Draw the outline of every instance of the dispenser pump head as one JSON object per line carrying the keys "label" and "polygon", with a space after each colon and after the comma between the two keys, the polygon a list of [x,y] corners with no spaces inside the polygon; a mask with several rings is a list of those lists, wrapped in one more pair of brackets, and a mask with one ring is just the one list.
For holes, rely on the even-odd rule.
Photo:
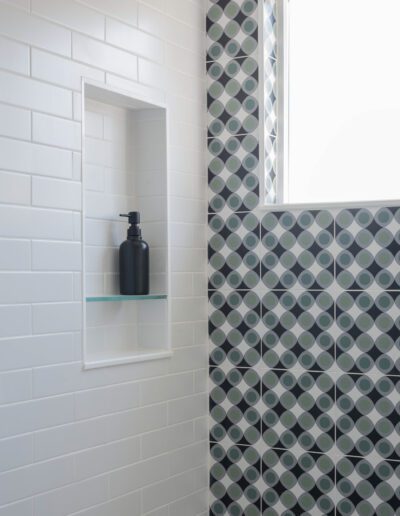
{"label": "dispenser pump head", "polygon": [[121,217],[127,217],[129,222],[130,226],[128,230],[128,237],[141,237],[141,229],[137,226],[140,222],[140,214],[137,210],[132,212],[127,213],[129,214],[120,214]]}

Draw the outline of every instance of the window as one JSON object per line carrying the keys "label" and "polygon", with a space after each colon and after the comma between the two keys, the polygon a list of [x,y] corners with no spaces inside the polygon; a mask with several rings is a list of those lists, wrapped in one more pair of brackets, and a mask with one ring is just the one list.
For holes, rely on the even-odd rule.
{"label": "window", "polygon": [[398,62],[400,47],[400,0],[286,0],[264,0],[264,102],[265,110],[264,139],[265,165],[264,198],[266,204],[351,202],[356,201],[376,201],[400,199],[400,69]]}

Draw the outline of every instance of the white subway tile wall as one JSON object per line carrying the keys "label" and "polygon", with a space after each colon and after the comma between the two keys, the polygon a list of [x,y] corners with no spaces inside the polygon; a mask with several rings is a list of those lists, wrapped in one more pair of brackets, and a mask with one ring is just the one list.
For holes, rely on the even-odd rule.
{"label": "white subway tile wall", "polygon": [[[0,0],[0,516],[204,516],[207,512],[207,337],[205,277],[206,257],[206,175],[203,152],[205,147],[204,96],[204,7],[202,0]],[[172,333],[172,359],[86,371],[82,370],[81,339],[81,93],[82,76],[166,103],[169,109],[169,156],[171,201]],[[97,200],[101,191],[112,188],[113,194],[122,195],[126,186],[95,160],[105,151],[118,159],[118,148],[99,148],[95,140],[102,134],[118,140],[117,128],[92,114],[86,120],[86,132],[94,141],[86,150],[94,159],[87,173],[87,185]],[[97,221],[91,221],[86,229],[96,265],[96,246],[104,245]],[[149,170],[148,195],[165,188]],[[162,234],[158,223],[149,223],[146,228],[152,240]],[[107,266],[111,274],[116,269],[112,255]],[[160,241],[160,253],[166,242]]]}

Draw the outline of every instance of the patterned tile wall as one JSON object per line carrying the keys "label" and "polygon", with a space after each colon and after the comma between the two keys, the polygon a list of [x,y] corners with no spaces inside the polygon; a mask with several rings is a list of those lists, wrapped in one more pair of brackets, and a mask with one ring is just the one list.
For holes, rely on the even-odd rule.
{"label": "patterned tile wall", "polygon": [[[345,515],[391,516],[400,514],[400,211],[399,207],[301,211],[255,212],[261,193],[258,177],[259,157],[258,120],[265,122],[270,145],[265,144],[266,195],[273,199],[275,192],[273,169],[276,125],[273,70],[275,66],[274,2],[267,0],[262,32],[258,26],[258,6],[255,0],[211,0],[207,18],[208,42],[207,64],[208,84],[209,209],[210,397],[211,515],[251,516]],[[258,106],[257,40],[263,32],[269,66],[264,63],[265,107]]]}

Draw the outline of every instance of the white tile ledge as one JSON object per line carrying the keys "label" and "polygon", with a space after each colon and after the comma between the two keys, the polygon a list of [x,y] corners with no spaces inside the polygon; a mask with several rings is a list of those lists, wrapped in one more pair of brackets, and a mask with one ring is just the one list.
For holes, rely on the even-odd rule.
{"label": "white tile ledge", "polygon": [[153,350],[147,350],[137,351],[131,354],[117,354],[113,356],[107,353],[107,355],[101,355],[90,357],[88,359],[84,364],[84,369],[87,370],[112,366],[156,360],[168,358],[172,357],[173,353],[171,350],[159,349],[155,349]]}

